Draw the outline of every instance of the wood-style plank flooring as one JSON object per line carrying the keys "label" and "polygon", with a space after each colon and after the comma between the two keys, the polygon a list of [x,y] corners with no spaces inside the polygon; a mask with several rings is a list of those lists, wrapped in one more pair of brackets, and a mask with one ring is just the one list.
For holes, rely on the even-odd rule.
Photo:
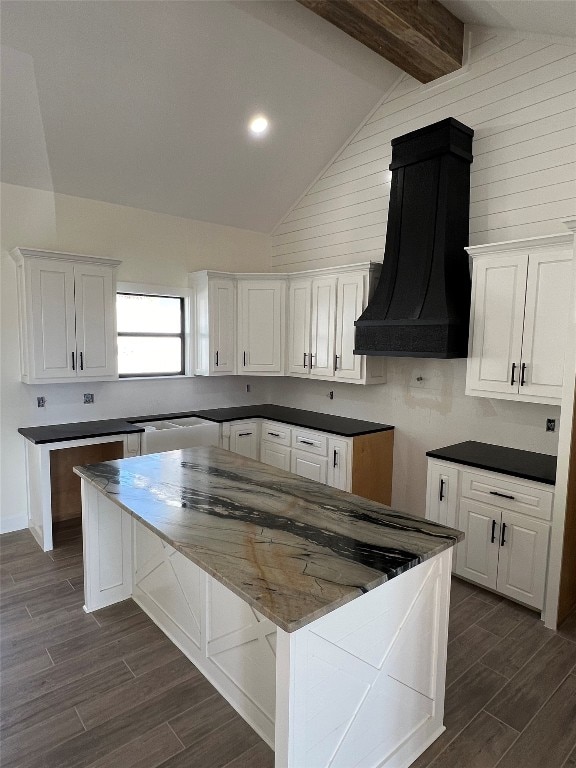
{"label": "wood-style plank flooring", "polygon": [[[0,704],[0,766],[8,768],[273,768],[274,754],[182,654],[131,600],[86,616],[82,609],[82,548],[78,530],[61,530],[56,550],[43,554],[27,530],[0,536],[0,670],[2,685]],[[420,768],[576,768],[576,613],[557,634],[545,628],[535,613],[454,578],[452,590],[445,719],[447,730],[413,765]]]}

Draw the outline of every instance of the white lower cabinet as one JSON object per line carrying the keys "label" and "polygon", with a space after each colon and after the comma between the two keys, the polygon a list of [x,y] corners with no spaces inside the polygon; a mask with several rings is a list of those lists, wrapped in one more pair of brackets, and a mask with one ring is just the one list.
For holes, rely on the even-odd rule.
{"label": "white lower cabinet", "polygon": [[330,437],[328,440],[328,459],[327,484],[332,487],[347,491],[351,491],[351,446],[349,440]]}
{"label": "white lower cabinet", "polygon": [[326,484],[327,480],[327,466],[328,462],[326,457],[321,457],[305,451],[293,449],[291,457],[291,472],[309,479]]}
{"label": "white lower cabinet", "polygon": [[260,450],[260,461],[262,462],[286,471],[290,471],[290,465],[291,451],[290,447],[277,444],[277,443],[262,440]]}
{"label": "white lower cabinet", "polygon": [[457,575],[537,609],[543,608],[547,569],[553,498],[553,491],[550,486],[514,477],[430,459],[428,465],[427,518],[463,531],[466,537],[456,548],[454,571]]}
{"label": "white lower cabinet", "polygon": [[257,460],[260,456],[260,447],[259,424],[256,422],[238,422],[240,423],[230,425],[230,450],[241,455]]}

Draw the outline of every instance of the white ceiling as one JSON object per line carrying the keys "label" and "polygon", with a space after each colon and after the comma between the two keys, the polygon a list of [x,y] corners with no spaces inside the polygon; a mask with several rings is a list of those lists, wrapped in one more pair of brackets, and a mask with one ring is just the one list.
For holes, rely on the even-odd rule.
{"label": "white ceiling", "polygon": [[[260,231],[270,231],[401,73],[394,66],[292,0],[201,1],[197,0],[2,0],[2,181]],[[574,0],[442,0],[463,21],[565,35],[573,33]],[[266,139],[254,140],[246,131],[247,120],[257,111],[268,114],[272,129]]]}

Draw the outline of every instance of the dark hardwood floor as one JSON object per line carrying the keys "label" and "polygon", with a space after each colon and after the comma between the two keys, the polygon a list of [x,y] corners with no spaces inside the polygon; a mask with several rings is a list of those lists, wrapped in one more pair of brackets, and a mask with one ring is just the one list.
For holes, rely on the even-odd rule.
{"label": "dark hardwood floor", "polygon": [[[0,535],[0,671],[2,686],[0,702],[0,766],[8,768],[273,768],[274,754],[132,600],[86,615],[83,611],[81,539],[77,527],[59,531],[58,546],[50,553],[42,553],[28,531]],[[452,592],[446,700],[445,732],[413,765],[418,768],[576,768],[576,614],[571,617],[558,634],[546,629],[535,613],[454,578]]]}

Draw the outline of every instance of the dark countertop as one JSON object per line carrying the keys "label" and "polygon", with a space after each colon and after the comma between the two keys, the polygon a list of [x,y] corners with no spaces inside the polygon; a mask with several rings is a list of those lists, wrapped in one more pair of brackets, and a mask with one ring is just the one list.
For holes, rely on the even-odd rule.
{"label": "dark countertop", "polygon": [[430,457],[522,478],[551,485],[555,484],[557,457],[550,455],[471,441],[461,443],[430,451],[425,454]]}
{"label": "dark countertop", "polygon": [[338,416],[268,404],[263,404],[202,410],[198,410],[129,417],[125,419],[115,419],[72,423],[34,427],[20,427],[18,432],[33,443],[39,444],[120,434],[137,433],[145,431],[137,422],[169,420],[194,416],[218,423],[259,418],[265,419],[349,437],[384,431],[393,430],[393,426]]}
{"label": "dark countertop", "polygon": [[460,531],[401,513],[380,504],[221,449],[201,447],[178,450],[73,468],[76,473],[153,532],[288,633],[315,620],[455,545],[464,535]]}

